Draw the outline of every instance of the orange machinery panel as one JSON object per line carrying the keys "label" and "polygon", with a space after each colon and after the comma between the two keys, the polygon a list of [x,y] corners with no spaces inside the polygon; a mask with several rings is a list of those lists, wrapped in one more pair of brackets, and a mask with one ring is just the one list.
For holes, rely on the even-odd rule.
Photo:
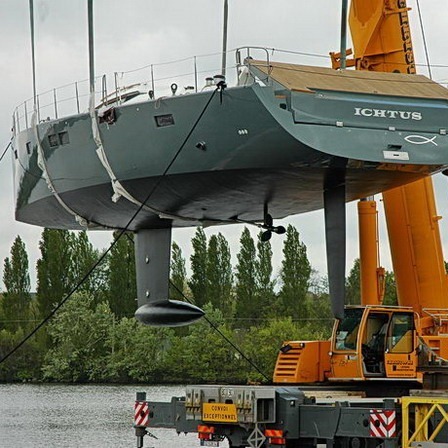
{"label": "orange machinery panel", "polygon": [[274,372],[273,383],[312,383],[325,381],[326,375],[330,370],[330,359],[329,355],[331,343],[330,341],[287,341],[284,344],[278,356]]}
{"label": "orange machinery panel", "polygon": [[349,17],[350,30],[355,49],[356,69],[386,72],[416,73],[406,0],[352,0]]}

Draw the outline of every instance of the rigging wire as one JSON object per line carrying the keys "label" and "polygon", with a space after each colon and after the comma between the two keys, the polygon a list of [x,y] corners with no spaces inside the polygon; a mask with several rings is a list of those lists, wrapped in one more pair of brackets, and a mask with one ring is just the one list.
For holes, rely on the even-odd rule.
{"label": "rigging wire", "polygon": [[425,30],[424,29],[421,11],[420,6],[420,1],[416,0],[417,9],[418,13],[420,26],[422,34],[423,41],[426,60],[426,66],[428,70],[429,76],[431,80],[433,79],[431,67],[430,63],[429,54],[426,38]]}
{"label": "rigging wire", "polygon": [[8,150],[11,146],[12,145],[12,141],[10,141],[4,150],[1,156],[0,157],[0,164],[6,154]]}
{"label": "rigging wire", "polygon": [[35,37],[34,14],[34,0],[29,0],[29,9],[30,23],[31,45],[32,67],[32,77],[33,95],[33,99],[34,111],[37,107],[37,100],[36,77],[36,73],[35,50]]}
{"label": "rigging wire", "polygon": [[[256,370],[269,382],[271,382],[271,379],[251,360],[239,347],[220,330],[217,324],[216,324],[210,319],[205,315],[203,317],[213,330],[215,330],[234,350],[241,355],[242,358],[247,361],[249,365],[250,365]],[[187,298],[183,292],[170,280],[170,284],[188,303],[193,304],[193,302]]]}
{"label": "rigging wire", "polygon": [[125,227],[119,231],[119,233],[106,250],[87,272],[46,317],[26,336],[5,355],[0,360],[0,365],[12,355],[43,327],[73,295],[103,261],[111,250],[118,242],[125,232],[128,231],[132,223],[150,199],[180,154],[208,108],[217,91],[222,91],[226,85],[221,81],[213,92],[181,145],[157,181],[144,200],[128,221]]}

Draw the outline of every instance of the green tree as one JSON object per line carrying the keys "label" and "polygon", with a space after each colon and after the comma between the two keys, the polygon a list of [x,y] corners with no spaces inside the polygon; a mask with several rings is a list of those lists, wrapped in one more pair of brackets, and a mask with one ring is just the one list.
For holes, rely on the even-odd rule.
{"label": "green tree", "polygon": [[[108,261],[108,301],[110,308],[115,316],[119,318],[125,316],[129,317],[133,316],[136,310],[137,304],[136,300],[137,296],[136,286],[135,253],[134,244],[132,234],[124,234],[111,249]],[[114,239],[118,234],[114,231]]]}
{"label": "green tree", "polygon": [[307,252],[306,245],[300,239],[299,233],[292,225],[288,225],[285,242],[284,241],[282,267],[280,276],[281,280],[281,289],[279,294],[279,298],[281,305],[281,310],[285,316],[291,316],[295,319],[302,319],[308,316],[306,305],[306,296],[309,286],[311,271],[311,266],[307,256]]}
{"label": "green tree", "polygon": [[207,301],[207,239],[205,233],[201,227],[198,227],[192,241],[193,252],[190,258],[192,274],[188,284],[192,294],[195,304],[201,308],[204,306]]}
{"label": "green tree", "polygon": [[[322,331],[316,331],[308,324],[302,324],[298,325],[292,321],[291,317],[284,317],[280,319],[273,319],[267,322],[267,324],[261,327],[251,327],[249,332],[245,333],[240,346],[258,368],[258,369],[271,379],[279,349],[285,341],[298,340],[320,340],[328,338],[329,334]],[[260,381],[265,382],[266,380],[260,372],[246,363],[245,370],[248,381]]]}
{"label": "green tree", "polygon": [[333,322],[333,316],[331,310],[331,306],[329,294],[328,278],[319,276],[315,270],[312,271],[310,282],[310,288],[307,297],[307,308],[309,311],[309,320],[310,328],[313,328],[317,331],[323,332],[325,328],[328,333],[330,333]]}
{"label": "green tree", "polygon": [[[73,234],[72,261],[73,277],[75,285],[80,282],[92,268],[99,258],[99,253],[93,247],[88,238],[86,231],[82,231],[77,234]],[[104,269],[102,266],[98,266],[85,280],[80,286],[78,290],[80,292],[86,292],[87,294],[95,297],[105,286]]]}
{"label": "green tree", "polygon": [[39,246],[41,253],[41,257],[37,262],[37,296],[38,306],[41,317],[47,317],[58,302],[71,290],[74,285],[73,275],[74,276],[72,260],[73,248],[73,234],[65,230],[43,229]]}
{"label": "green tree", "polygon": [[383,302],[384,305],[397,306],[398,304],[398,298],[397,294],[396,283],[394,273],[390,271],[385,271],[385,292]]}
{"label": "green tree", "polygon": [[[353,266],[346,281],[346,303],[352,305],[361,304],[361,291],[360,268],[360,260],[359,258],[354,261]],[[394,273],[390,271],[385,271],[385,292],[383,302],[384,305],[390,305],[394,306],[398,304],[397,293]]]}
{"label": "green tree", "polygon": [[6,320],[3,307],[3,303],[4,297],[3,293],[0,292],[0,328],[3,328]]}
{"label": "green tree", "polygon": [[354,263],[346,280],[346,304],[352,305],[361,304],[361,295],[360,272],[360,259],[358,258],[354,260]]}
{"label": "green tree", "polygon": [[228,317],[232,315],[231,293],[233,284],[233,280],[230,249],[227,240],[220,232],[216,235],[211,235],[207,250],[207,299],[212,303],[214,307],[222,311]]}
{"label": "green tree", "polygon": [[147,382],[158,383],[171,381],[171,372],[165,367],[165,360],[167,353],[171,346],[171,342],[174,333],[173,329],[165,328],[156,328],[140,324],[133,318],[122,318],[114,323],[113,327],[109,333],[108,346],[110,351],[104,371],[104,375],[109,381],[120,382]]}
{"label": "green tree", "polygon": [[[40,367],[42,363],[42,352],[35,338],[31,338],[23,346],[7,359],[0,364],[0,382],[24,381],[40,379]],[[19,328],[13,333],[5,329],[0,330],[0,359],[2,359],[15,348],[24,338],[26,334],[23,328]]]}
{"label": "green tree", "polygon": [[186,274],[185,259],[183,258],[181,248],[174,241],[172,245],[171,262],[171,275],[170,294],[170,298],[178,300],[183,300],[183,295],[185,295],[186,283]]}
{"label": "green tree", "polygon": [[187,336],[173,338],[171,346],[166,355],[165,362],[166,370],[171,376],[171,382],[189,382],[218,383],[222,382],[229,383],[243,383],[246,376],[246,366],[234,350],[217,331],[216,328],[230,340],[234,340],[234,332],[226,323],[222,312],[209,303],[204,306],[204,310],[209,321],[213,322],[214,329],[204,318],[194,325],[189,326],[189,332]]}
{"label": "green tree", "polygon": [[276,299],[274,290],[275,282],[272,278],[273,271],[272,262],[272,247],[270,241],[262,242],[261,237],[263,232],[259,232],[258,236],[257,247],[256,274],[256,289],[258,298],[257,303],[259,303],[261,310],[261,315],[264,317],[272,317],[272,310],[275,305],[275,301]]}
{"label": "green tree", "polygon": [[17,236],[12,246],[10,254],[12,258],[5,258],[4,263],[3,282],[6,289],[2,302],[4,319],[7,321],[5,328],[15,332],[20,326],[24,327],[29,315],[29,306],[31,301],[30,288],[30,283],[28,261],[28,257],[25,245],[20,236]]}
{"label": "green tree", "polygon": [[109,343],[114,317],[107,304],[103,303],[96,305],[94,299],[84,293],[80,293],[73,296],[49,323],[48,333],[52,340],[54,346],[47,353],[43,367],[44,379],[51,380],[72,382],[103,381],[111,350]]}
{"label": "green tree", "polygon": [[242,320],[243,327],[256,322],[257,318],[261,317],[262,309],[257,300],[260,296],[257,293],[257,277],[256,254],[255,243],[247,227],[245,227],[240,238],[240,250],[237,256],[238,262],[236,266],[236,281],[235,290],[236,294],[235,309],[236,317]]}

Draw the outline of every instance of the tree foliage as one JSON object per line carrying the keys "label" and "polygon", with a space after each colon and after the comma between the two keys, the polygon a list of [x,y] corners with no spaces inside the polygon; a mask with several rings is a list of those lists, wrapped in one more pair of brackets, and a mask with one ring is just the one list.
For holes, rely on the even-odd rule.
{"label": "tree foliage", "polygon": [[[108,290],[107,297],[110,308],[114,315],[118,317],[129,317],[133,316],[136,310],[137,289],[136,282],[135,255],[135,249],[132,234],[124,234],[111,249],[108,264],[108,272],[107,276]],[[118,236],[115,231],[114,238]]]}
{"label": "tree foliage", "polygon": [[311,271],[311,265],[308,259],[306,246],[300,239],[299,233],[295,227],[288,225],[283,250],[283,257],[281,273],[281,288],[279,298],[281,309],[285,316],[291,316],[296,319],[301,319],[306,318],[307,314],[306,301],[306,296],[309,286]]}
{"label": "tree foliage", "polygon": [[234,350],[228,344],[224,342],[222,336],[208,323],[211,322],[223,334],[229,339],[233,340],[233,332],[231,328],[225,321],[222,313],[209,303],[203,306],[209,322],[202,320],[196,324],[189,327],[188,335],[182,337],[176,336],[172,342],[172,348],[166,355],[166,368],[175,382],[196,382],[215,383],[219,381],[228,382],[242,382],[244,377],[244,369],[240,369],[241,362]]}
{"label": "tree foliage", "polygon": [[175,241],[172,245],[171,260],[171,271],[170,298],[178,300],[182,300],[186,292],[187,276],[185,263],[185,259],[183,258],[181,249]]}
{"label": "tree foliage", "polygon": [[[37,380],[79,382],[229,382],[266,381],[262,373],[271,376],[278,349],[284,340],[328,338],[330,328],[328,290],[324,280],[311,275],[311,268],[304,245],[297,230],[289,225],[283,249],[283,259],[278,290],[273,279],[271,243],[254,240],[247,228],[242,231],[236,265],[233,273],[229,243],[221,233],[212,235],[208,239],[200,227],[192,240],[191,275],[187,278],[187,267],[179,245],[172,243],[171,280],[187,297],[193,295],[196,304],[206,310],[206,317],[197,324],[175,330],[143,326],[134,319],[136,289],[133,235],[123,236],[112,249],[104,264],[83,282],[79,283],[99,258],[99,252],[93,249],[86,232],[70,232],[44,229],[40,243],[41,256],[37,264],[37,298],[33,299],[30,294],[26,249],[18,239],[5,263],[4,276],[6,291],[0,299],[0,319],[4,321],[8,310],[8,295],[26,290],[29,296],[21,311],[15,310],[11,315],[30,313],[46,317],[60,300],[78,285],[77,291],[48,324],[47,333],[27,342],[10,361],[0,365],[0,380]],[[4,355],[22,339],[27,330],[19,327],[0,330],[0,355]],[[171,297],[182,300],[184,296],[172,290]]]}
{"label": "tree foliage", "polygon": [[[361,303],[361,290],[360,267],[360,258],[355,259],[354,263],[346,280],[346,303],[352,305],[357,305]],[[390,305],[394,306],[398,305],[397,293],[394,273],[386,270],[385,273],[385,292],[383,300],[383,305]]]}
{"label": "tree foliage", "polygon": [[239,319],[243,320],[243,325],[251,325],[261,314],[261,303],[257,302],[260,296],[257,292],[257,280],[256,251],[254,241],[247,227],[245,227],[240,238],[240,250],[237,256],[236,274],[235,275],[236,279],[235,292],[236,296],[235,305],[236,314]]}
{"label": "tree foliage", "polygon": [[115,321],[109,335],[108,343],[109,353],[105,378],[115,382],[150,382],[154,383],[169,381],[169,375],[167,378],[166,357],[168,352],[172,347],[172,341],[174,337],[174,329],[157,328],[145,326],[139,323],[133,318],[123,318]]}
{"label": "tree foliage", "polygon": [[[39,344],[37,338],[33,338],[28,341],[18,350],[12,355],[0,364],[0,381],[21,381],[36,380],[41,378],[42,354],[42,348]],[[26,334],[23,328],[18,328],[15,332],[4,329],[0,330],[0,359],[2,359],[14,349],[22,341]]]}
{"label": "tree foliage", "polygon": [[71,251],[73,279],[74,286],[84,280],[78,289],[79,292],[84,292],[89,295],[96,296],[103,290],[105,285],[104,268],[102,267],[97,268],[88,275],[92,268],[99,258],[99,252],[93,248],[93,244],[89,241],[86,230],[73,234]]}
{"label": "tree foliage", "polygon": [[29,315],[29,307],[31,299],[30,290],[30,282],[28,261],[28,257],[25,245],[20,236],[17,236],[12,246],[10,254],[12,258],[6,258],[4,261],[3,282],[6,289],[2,301],[3,315],[5,322],[5,328],[14,332],[20,327],[24,328]]}
{"label": "tree foliage", "polygon": [[73,382],[99,381],[103,379],[103,366],[107,364],[107,357],[109,353],[108,343],[110,339],[109,333],[113,325],[114,316],[106,303],[95,305],[93,298],[84,293],[80,293],[73,296],[51,322],[48,328],[48,333],[52,340],[54,348],[50,349],[47,354],[43,371],[44,379]]}
{"label": "tree foliage", "polygon": [[292,317],[285,317],[267,321],[266,325],[259,327],[251,327],[249,331],[244,335],[245,342],[244,347],[245,351],[252,361],[259,369],[255,369],[252,365],[246,367],[248,379],[252,381],[260,381],[264,383],[265,379],[262,373],[268,377],[272,375],[279,349],[283,344],[284,341],[297,340],[307,340],[314,339],[319,340],[324,339],[328,336],[321,330],[316,331],[309,325],[298,325],[292,321]]}
{"label": "tree foliage", "polygon": [[356,305],[361,303],[361,291],[360,268],[360,258],[356,258],[353,265],[346,280],[346,304],[352,305]]}
{"label": "tree foliage", "polygon": [[385,292],[383,302],[384,305],[394,306],[398,306],[398,299],[395,278],[394,273],[386,270],[385,275]]}
{"label": "tree foliage", "polygon": [[257,247],[256,274],[256,279],[257,303],[259,303],[260,309],[260,317],[272,317],[276,299],[274,290],[275,286],[275,280],[272,279],[273,272],[272,261],[272,247],[270,241],[265,242],[260,239],[263,232],[259,232],[258,236]]}
{"label": "tree foliage", "polygon": [[193,251],[190,258],[192,274],[188,284],[191,291],[195,304],[201,308],[204,306],[207,301],[207,239],[205,233],[201,227],[198,227],[194,236],[191,242],[192,244]]}
{"label": "tree foliage", "polygon": [[206,272],[207,276],[206,291],[207,300],[215,307],[219,309],[229,317],[232,309],[231,296],[233,281],[233,276],[232,272],[230,248],[228,243],[223,234],[219,233],[216,235],[211,235],[207,250],[207,259]]}
{"label": "tree foliage", "polygon": [[73,253],[73,234],[68,231],[64,230],[44,229],[39,244],[39,248],[41,252],[41,257],[37,262],[37,301],[41,317],[47,317],[55,306],[72,288],[74,284]]}

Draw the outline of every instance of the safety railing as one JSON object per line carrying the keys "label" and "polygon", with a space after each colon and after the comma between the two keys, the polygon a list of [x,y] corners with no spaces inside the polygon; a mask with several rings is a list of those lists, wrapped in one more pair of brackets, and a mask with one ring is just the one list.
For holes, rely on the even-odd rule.
{"label": "safety railing", "polygon": [[[196,92],[201,91],[205,85],[204,80],[222,72],[222,53],[218,52],[155,64],[150,64],[128,71],[118,71],[109,76],[103,75],[95,79],[95,105],[120,104],[129,99],[129,92],[145,94],[152,98],[159,98],[167,95]],[[72,83],[41,93],[34,98],[26,100],[15,109],[13,116],[13,127],[15,134],[30,127],[32,114],[35,108],[38,122],[56,119],[89,111],[90,85],[88,79]],[[226,80],[228,85],[236,85],[246,58],[261,60],[268,68],[273,54],[281,54],[282,60],[296,62],[298,58],[324,58],[328,61],[328,56],[312,54],[254,46],[247,46],[227,51],[229,56],[235,56],[237,60],[226,65]],[[263,83],[269,83],[269,75],[267,79],[257,80]],[[176,85],[176,92],[171,88]]]}
{"label": "safety railing", "polygon": [[[163,96],[173,94],[172,85],[180,86],[176,94],[196,92],[200,91],[205,85],[203,79],[221,73],[221,63],[222,53],[214,53],[156,64],[150,64],[133,70],[116,72],[109,76],[103,75],[95,79],[95,105],[120,104],[129,99],[129,91],[148,95],[152,98],[159,98]],[[72,83],[38,94],[36,99],[32,98],[25,101],[16,108],[13,115],[13,130],[17,133],[30,127],[32,114],[36,108],[38,122],[56,119],[88,111],[90,95],[90,85],[88,79]],[[227,79],[228,83],[235,83],[237,79],[235,64],[226,67]]]}

